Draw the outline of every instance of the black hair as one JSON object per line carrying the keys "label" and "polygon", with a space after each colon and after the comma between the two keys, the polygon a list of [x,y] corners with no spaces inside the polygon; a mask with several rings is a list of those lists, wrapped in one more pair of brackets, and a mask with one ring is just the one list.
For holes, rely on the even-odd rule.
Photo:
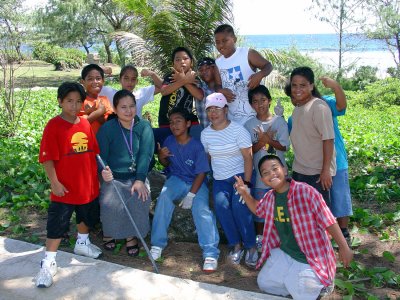
{"label": "black hair", "polygon": [[314,97],[322,98],[320,97],[322,97],[317,88],[315,84],[314,73],[311,68],[304,66],[305,67],[300,67],[296,68],[291,72],[290,79],[290,83],[291,83],[294,76],[298,75],[304,77],[309,83],[314,85],[312,92],[311,92]]}
{"label": "black hair", "polygon": [[133,71],[134,72],[138,75],[138,71],[137,68],[132,65],[125,65],[121,70],[119,76],[120,80],[124,74],[129,70]]}
{"label": "black hair", "polygon": [[277,155],[269,154],[264,156],[260,159],[260,160],[258,164],[258,169],[261,176],[261,168],[262,164],[266,161],[275,160],[277,160],[282,167],[284,167],[284,166],[281,160]]}
{"label": "black hair", "polygon": [[90,71],[95,70],[97,70],[100,74],[103,80],[104,78],[104,71],[99,65],[95,64],[89,64],[84,67],[81,72],[81,79],[85,80],[85,79]]}
{"label": "black hair", "polygon": [[178,114],[182,116],[185,120],[186,121],[190,121],[191,119],[189,114],[187,110],[180,107],[173,107],[168,114],[169,119],[173,114]]}
{"label": "black hair", "polygon": [[59,87],[57,93],[57,98],[61,100],[61,101],[71,92],[78,92],[80,95],[82,102],[85,100],[86,96],[85,90],[81,84],[74,82],[63,82]]}
{"label": "black hair", "polygon": [[117,108],[118,105],[120,100],[123,98],[127,96],[132,98],[135,105],[136,105],[136,99],[135,97],[130,91],[126,90],[123,89],[116,92],[113,98],[113,104],[114,108]]}
{"label": "black hair", "polygon": [[291,97],[291,86],[290,82],[287,82],[284,87],[284,92],[287,96]]}
{"label": "black hair", "polygon": [[255,88],[248,91],[248,95],[249,103],[252,104],[253,99],[252,99],[254,95],[258,94],[262,94],[266,96],[268,100],[272,100],[272,98],[269,91],[267,87],[263,85],[260,85],[256,87]]}
{"label": "black hair", "polygon": [[174,62],[176,53],[181,52],[186,52],[186,53],[193,62],[193,56],[191,52],[188,48],[184,47],[178,47],[174,49],[171,56],[172,62]]}
{"label": "black hair", "polygon": [[232,26],[228,24],[221,24],[223,25],[219,25],[214,31],[214,35],[216,35],[218,33],[224,33],[222,32],[231,34],[234,36],[235,36],[235,34],[234,30]]}

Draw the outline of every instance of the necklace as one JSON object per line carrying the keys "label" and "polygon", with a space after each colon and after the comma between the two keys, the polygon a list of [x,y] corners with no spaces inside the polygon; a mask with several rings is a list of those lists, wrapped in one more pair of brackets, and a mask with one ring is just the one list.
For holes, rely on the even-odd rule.
{"label": "necklace", "polygon": [[131,157],[131,164],[128,168],[128,171],[133,173],[134,172],[136,171],[136,164],[134,155],[133,150],[133,128],[135,124],[134,119],[133,119],[130,127],[129,134],[129,144],[119,119],[118,122],[122,136],[123,136],[125,144],[127,148],[128,152]]}

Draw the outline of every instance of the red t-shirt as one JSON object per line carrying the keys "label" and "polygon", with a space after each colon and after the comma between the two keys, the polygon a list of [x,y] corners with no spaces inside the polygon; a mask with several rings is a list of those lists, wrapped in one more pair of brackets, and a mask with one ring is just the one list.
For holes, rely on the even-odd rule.
{"label": "red t-shirt", "polygon": [[94,134],[90,124],[86,119],[80,117],[80,123],[74,124],[66,121],[58,116],[49,121],[44,130],[40,147],[39,160],[40,163],[51,160],[53,161],[58,180],[62,183],[69,192],[62,197],[58,197],[51,192],[50,199],[55,202],[60,202],[70,204],[85,204],[94,200],[99,195],[99,184],[97,174],[97,167],[95,155],[99,153],[98,145]]}

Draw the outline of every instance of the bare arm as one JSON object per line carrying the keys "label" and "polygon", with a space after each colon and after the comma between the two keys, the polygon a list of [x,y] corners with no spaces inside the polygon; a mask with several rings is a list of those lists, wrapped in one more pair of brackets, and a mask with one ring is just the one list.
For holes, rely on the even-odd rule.
{"label": "bare arm", "polygon": [[158,149],[158,158],[160,163],[165,167],[166,167],[170,164],[169,157],[172,156],[172,155],[168,148],[166,147],[161,148],[160,143],[157,143]]}
{"label": "bare arm", "polygon": [[50,182],[51,186],[51,190],[53,194],[59,197],[63,197],[68,191],[61,182],[59,182],[55,169],[53,160],[48,160],[43,163],[43,166],[45,170],[47,176]]}
{"label": "bare arm", "polygon": [[271,63],[263,57],[262,57],[260,53],[253,49],[249,49],[248,58],[249,63],[253,70],[259,69],[259,71],[254,74],[250,76],[248,84],[248,89],[253,89],[259,85],[262,79],[271,73],[273,68]]}
{"label": "bare arm", "polygon": [[339,112],[347,108],[347,102],[345,94],[342,88],[338,82],[328,77],[324,76],[320,78],[320,79],[325,87],[332,89],[335,95],[336,101],[336,108]]}
{"label": "bare arm", "polygon": [[191,193],[196,194],[200,188],[205,179],[206,175],[205,173],[199,173],[195,178],[192,184],[190,191]]}
{"label": "bare arm", "polygon": [[244,180],[250,182],[251,180],[253,167],[252,154],[252,147],[247,147],[249,148],[243,148],[239,150],[241,151],[244,161]]}
{"label": "bare arm", "polygon": [[236,96],[232,91],[232,90],[226,88],[222,88],[222,82],[218,67],[216,65],[214,69],[215,87],[215,91],[223,94],[226,98],[229,103],[233,101],[236,97]]}
{"label": "bare arm", "polygon": [[353,253],[347,244],[347,243],[337,223],[335,223],[326,229],[328,232],[333,238],[338,245],[339,247],[339,257],[340,259],[343,263],[344,267],[347,267],[352,260],[353,258]]}
{"label": "bare arm", "polygon": [[330,167],[333,154],[334,144],[334,139],[330,139],[326,140],[323,140],[323,162],[322,169],[319,180],[321,183],[323,189],[326,190],[330,189],[332,185],[332,177],[330,173]]}

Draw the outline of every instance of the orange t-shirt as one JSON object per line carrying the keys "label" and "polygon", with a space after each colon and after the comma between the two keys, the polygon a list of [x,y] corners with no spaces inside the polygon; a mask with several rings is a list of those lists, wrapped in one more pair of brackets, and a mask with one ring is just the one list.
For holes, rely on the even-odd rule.
{"label": "orange t-shirt", "polygon": [[101,125],[106,121],[109,115],[113,113],[113,110],[107,97],[105,96],[99,96],[96,98],[94,98],[87,96],[83,103],[80,111],[78,115],[79,116],[83,116],[85,119],[86,117],[91,114],[86,111],[96,108],[93,111],[99,108],[100,102],[102,102],[106,109],[106,111],[104,115],[104,121],[98,119],[92,122],[91,125],[94,132],[96,134]]}

